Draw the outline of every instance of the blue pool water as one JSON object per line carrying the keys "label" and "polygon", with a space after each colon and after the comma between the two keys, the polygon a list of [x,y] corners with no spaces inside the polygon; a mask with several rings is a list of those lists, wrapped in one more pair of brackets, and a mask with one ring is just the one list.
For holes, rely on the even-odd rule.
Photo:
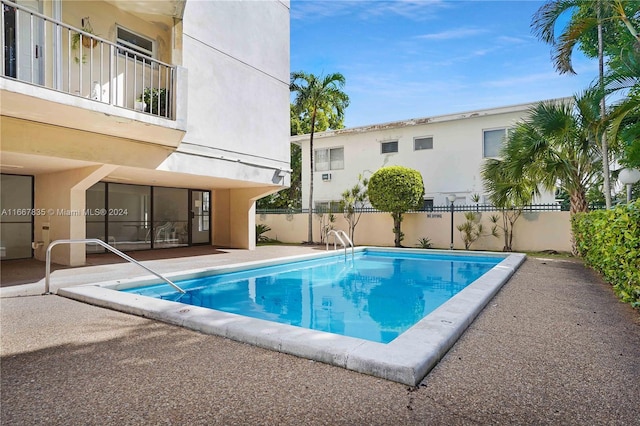
{"label": "blue pool water", "polygon": [[503,260],[503,257],[365,251],[356,253],[354,257],[335,256],[252,269],[175,282],[188,293],[180,294],[167,284],[161,284],[124,290],[131,293],[171,300],[251,317],[384,343],[391,341]]}

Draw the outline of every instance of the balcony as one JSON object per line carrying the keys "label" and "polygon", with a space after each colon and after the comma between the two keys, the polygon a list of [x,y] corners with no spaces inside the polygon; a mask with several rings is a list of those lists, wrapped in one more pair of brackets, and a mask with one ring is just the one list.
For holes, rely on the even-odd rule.
{"label": "balcony", "polygon": [[[157,60],[133,43],[127,43],[125,36],[116,43],[105,39],[93,33],[89,18],[82,18],[82,28],[77,28],[7,0],[0,0],[2,4],[2,39],[0,88],[2,99],[2,115],[24,120],[176,147],[181,141],[186,129],[185,111],[186,69]],[[122,33],[136,37],[123,29]]]}

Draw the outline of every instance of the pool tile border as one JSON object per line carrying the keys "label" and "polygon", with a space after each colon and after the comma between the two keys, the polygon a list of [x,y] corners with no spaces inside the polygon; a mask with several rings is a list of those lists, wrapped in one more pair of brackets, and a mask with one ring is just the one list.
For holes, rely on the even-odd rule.
{"label": "pool tile border", "polygon": [[[417,385],[447,352],[486,305],[509,279],[526,258],[525,254],[513,253],[476,252],[395,248],[357,247],[355,251],[365,251],[388,250],[471,256],[504,256],[504,260],[391,342],[385,344],[267,321],[190,305],[117,291],[120,289],[148,285],[159,281],[153,276],[136,279],[112,281],[81,286],[60,288],[56,294],[87,303],[165,322],[209,334],[217,335],[264,348],[278,351],[345,368],[413,386]],[[166,275],[174,280],[191,278],[213,273],[221,273],[300,260],[339,255],[343,252],[330,251],[324,253],[293,256],[265,261],[248,262]]]}

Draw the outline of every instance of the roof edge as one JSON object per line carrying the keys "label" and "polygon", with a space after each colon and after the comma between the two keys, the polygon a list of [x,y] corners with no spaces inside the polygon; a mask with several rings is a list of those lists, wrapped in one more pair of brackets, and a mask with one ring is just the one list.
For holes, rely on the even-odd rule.
{"label": "roof edge", "polygon": [[[318,132],[314,133],[314,138],[320,138],[348,134],[354,134],[405,127],[471,118],[526,110],[541,102],[556,102],[574,99],[572,96],[564,97],[511,105],[489,108],[446,114],[428,117],[415,118],[369,125]],[[298,144],[309,139],[310,134],[296,135],[290,137],[290,142]]]}

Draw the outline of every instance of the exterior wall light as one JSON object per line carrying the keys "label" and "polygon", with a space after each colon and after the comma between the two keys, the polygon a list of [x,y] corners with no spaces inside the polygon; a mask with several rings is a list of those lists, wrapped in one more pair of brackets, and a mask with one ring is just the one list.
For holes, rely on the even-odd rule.
{"label": "exterior wall light", "polygon": [[640,180],[640,170],[634,169],[624,168],[626,169],[621,170],[618,177],[619,181],[625,185],[626,185],[627,193],[627,203],[631,202],[632,185]]}

